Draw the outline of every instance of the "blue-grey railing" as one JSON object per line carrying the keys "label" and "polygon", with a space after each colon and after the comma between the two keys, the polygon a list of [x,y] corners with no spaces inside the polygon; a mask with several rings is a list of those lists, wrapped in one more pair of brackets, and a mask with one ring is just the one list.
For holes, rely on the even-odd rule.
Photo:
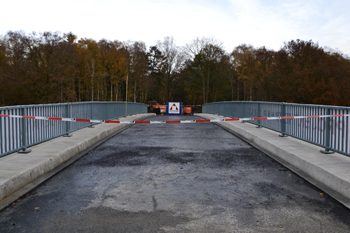
{"label": "blue-grey railing", "polygon": [[[282,136],[291,136],[308,142],[326,148],[322,152],[326,153],[337,152],[350,156],[350,117],[327,117],[323,118],[292,119],[276,120],[270,120],[250,121],[251,123],[280,132]],[[254,117],[302,116],[350,114],[350,107],[345,107],[318,105],[313,105],[267,102],[255,102],[233,101],[231,102],[219,102],[203,105],[203,113],[213,113],[235,118]]]}
{"label": "blue-grey railing", "polygon": [[[60,136],[69,136],[69,133],[85,127],[91,127],[93,123],[83,122],[74,122],[52,121],[30,119],[14,118],[0,117],[0,157],[17,151],[22,152],[28,152],[28,147]],[[100,120],[106,120],[115,119],[126,115],[126,102],[79,102],[77,103],[64,103],[54,104],[32,105],[15,106],[5,107],[0,107],[0,114],[5,115],[35,116],[50,117],[76,118]],[[145,104],[137,103],[127,103],[127,115],[130,115],[147,112],[147,107]]]}

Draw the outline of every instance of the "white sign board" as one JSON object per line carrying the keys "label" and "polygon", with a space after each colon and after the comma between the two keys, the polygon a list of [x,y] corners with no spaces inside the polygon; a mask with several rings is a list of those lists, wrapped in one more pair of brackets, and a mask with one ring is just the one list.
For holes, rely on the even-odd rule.
{"label": "white sign board", "polygon": [[168,105],[168,113],[173,114],[180,114],[180,103],[178,102],[169,102]]}

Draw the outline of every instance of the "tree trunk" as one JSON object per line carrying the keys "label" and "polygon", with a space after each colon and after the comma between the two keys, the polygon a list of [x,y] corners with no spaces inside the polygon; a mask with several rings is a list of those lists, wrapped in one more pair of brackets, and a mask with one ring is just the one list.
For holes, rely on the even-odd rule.
{"label": "tree trunk", "polygon": [[243,84],[243,96],[244,94],[243,98],[244,96],[243,100],[246,101],[246,82],[244,79]]}
{"label": "tree trunk", "polygon": [[209,71],[208,69],[207,78],[207,83],[206,96],[207,94],[206,99],[206,104],[209,100],[209,82],[210,78]]}
{"label": "tree trunk", "polygon": [[250,101],[252,101],[252,86],[250,89]]}
{"label": "tree trunk", "polygon": [[136,78],[135,76],[134,87],[134,103],[136,103],[137,93],[137,88],[136,87],[137,83]]}
{"label": "tree trunk", "polygon": [[94,74],[94,64],[93,59],[91,60],[92,64],[92,69],[91,84],[91,101],[93,101],[94,91],[94,86],[93,88],[94,84],[93,86],[94,82],[93,84]]}
{"label": "tree trunk", "polygon": [[110,98],[111,96],[110,101],[113,101],[113,86],[112,81],[111,79],[111,84],[110,89],[111,91],[111,95]]}
{"label": "tree trunk", "polygon": [[100,91],[100,82],[99,78],[100,79],[98,75],[98,80],[96,81],[98,81],[97,84],[97,101],[99,101],[99,99],[100,95],[99,97]]}
{"label": "tree trunk", "polygon": [[118,82],[116,80],[116,103],[118,100]]}
{"label": "tree trunk", "polygon": [[128,76],[127,74],[126,83],[126,97],[125,101],[128,102]]}
{"label": "tree trunk", "polygon": [[206,104],[205,95],[206,97],[205,92],[205,81],[203,77],[202,76],[202,80],[203,92],[203,104]]}
{"label": "tree trunk", "polygon": [[81,102],[81,89],[80,78],[78,78],[78,102]]}

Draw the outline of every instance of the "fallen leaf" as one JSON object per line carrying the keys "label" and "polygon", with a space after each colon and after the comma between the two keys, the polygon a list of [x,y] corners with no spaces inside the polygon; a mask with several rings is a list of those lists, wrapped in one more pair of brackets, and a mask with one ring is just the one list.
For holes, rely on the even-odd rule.
{"label": "fallen leaf", "polygon": [[57,177],[60,179],[61,179],[61,177]]}
{"label": "fallen leaf", "polygon": [[40,209],[40,207],[35,207],[36,210]]}
{"label": "fallen leaf", "polygon": [[26,196],[29,196],[31,194],[27,193]]}
{"label": "fallen leaf", "polygon": [[323,193],[320,193],[320,195],[323,195]]}
{"label": "fallen leaf", "polygon": [[17,202],[21,201],[21,199],[18,199]]}
{"label": "fallen leaf", "polygon": [[12,203],[12,205],[15,205],[15,203]]}
{"label": "fallen leaf", "polygon": [[15,222],[13,222],[10,224],[14,226],[15,224]]}
{"label": "fallen leaf", "polygon": [[7,196],[4,196],[3,199],[7,198]]}

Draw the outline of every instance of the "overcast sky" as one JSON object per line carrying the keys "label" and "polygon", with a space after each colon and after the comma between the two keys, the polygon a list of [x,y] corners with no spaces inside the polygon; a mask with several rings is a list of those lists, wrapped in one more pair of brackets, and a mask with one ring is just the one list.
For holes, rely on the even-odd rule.
{"label": "overcast sky", "polygon": [[147,47],[154,45],[168,35],[173,37],[177,45],[182,46],[198,37],[214,37],[217,41],[222,42],[227,51],[231,52],[235,46],[245,43],[256,47],[265,46],[271,49],[278,50],[283,46],[283,42],[298,39],[315,41],[322,47],[329,47],[350,55],[350,0],[194,0],[62,0],[58,1],[38,0],[1,0],[0,23],[0,35],[4,35],[9,31],[42,32],[47,31],[67,33],[71,31],[80,38],[91,38],[97,41],[103,38],[110,40],[128,41],[128,40],[145,42]]}

